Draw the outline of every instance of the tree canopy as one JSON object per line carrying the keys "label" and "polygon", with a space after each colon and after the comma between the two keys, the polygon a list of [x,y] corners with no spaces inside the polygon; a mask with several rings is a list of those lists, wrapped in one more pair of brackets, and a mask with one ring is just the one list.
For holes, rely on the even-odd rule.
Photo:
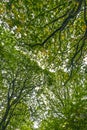
{"label": "tree canopy", "polygon": [[0,53],[0,130],[35,130],[33,129],[42,130],[87,130],[87,53],[86,55],[87,49],[87,0],[69,0],[67,1],[61,0],[3,0],[0,3]]}

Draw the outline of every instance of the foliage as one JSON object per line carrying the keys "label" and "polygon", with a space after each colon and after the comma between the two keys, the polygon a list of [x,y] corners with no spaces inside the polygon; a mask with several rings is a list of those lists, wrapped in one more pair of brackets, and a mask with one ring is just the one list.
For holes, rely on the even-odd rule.
{"label": "foliage", "polygon": [[[48,114],[47,116],[49,116],[43,120],[41,125],[39,129],[42,130],[42,129],[44,130],[48,129],[49,130],[67,130],[65,129],[70,130],[86,130],[87,128],[87,119],[86,121],[87,115],[87,99],[86,97],[87,93],[83,92],[85,91],[78,88],[82,86],[80,86],[75,85],[77,86],[75,86],[71,88],[69,87],[67,91],[65,88],[64,92],[61,92],[61,93],[58,91],[54,93],[53,93],[55,98],[53,98],[49,96],[48,97],[49,101],[50,99]],[[85,85],[84,89],[87,89]]]}
{"label": "foliage", "polygon": [[87,128],[87,78],[87,44],[87,0],[70,0],[66,1],[62,0],[2,0],[0,3],[0,43],[1,41],[0,48],[0,130],[10,130],[8,129],[14,130],[18,129],[23,130],[33,130],[35,122],[37,123],[38,127],[37,129],[44,130],[86,130]]}
{"label": "foliage", "polygon": [[[30,57],[25,53],[23,51],[16,47],[15,41],[15,37],[11,34],[10,33],[9,31],[5,31],[2,29],[1,35],[2,34],[0,38],[3,43],[1,47],[3,48],[3,53],[1,50],[1,73],[0,82],[1,80],[0,93],[1,95],[0,100],[1,104],[0,109],[1,109],[0,114],[1,119],[0,122],[0,126],[3,130],[7,127],[10,122],[10,120],[14,120],[15,116],[14,118],[15,109],[16,111],[18,104],[21,102],[19,101],[23,102],[26,100],[26,96],[27,96],[27,100],[30,100],[31,96],[31,95],[38,85],[39,89],[41,86],[41,85],[45,84],[44,81],[41,82],[42,79],[43,81],[44,75],[46,72],[39,67],[37,63],[32,60],[30,60]],[[46,82],[48,79],[49,78],[46,78]],[[11,41],[12,39],[12,43]],[[3,54],[3,58],[2,56]],[[15,121],[17,121],[16,119]],[[16,122],[15,124],[17,124]],[[49,75],[49,72],[48,73]],[[14,123],[13,124],[14,126]]]}

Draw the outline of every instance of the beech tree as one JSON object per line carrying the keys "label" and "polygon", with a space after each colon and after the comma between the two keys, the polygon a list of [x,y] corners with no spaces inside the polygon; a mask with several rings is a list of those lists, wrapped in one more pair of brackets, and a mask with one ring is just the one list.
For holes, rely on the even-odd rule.
{"label": "beech tree", "polygon": [[[29,105],[27,105],[26,99],[29,101],[33,92],[38,87],[40,90],[44,84],[45,84],[44,79],[48,73],[49,74],[51,73],[47,72],[40,67],[35,61],[31,60],[30,59],[29,55],[16,46],[16,44],[15,37],[8,31],[4,31],[3,27],[2,29],[1,27],[1,37],[0,35],[1,43],[1,55],[0,53],[1,58],[0,67],[1,65],[0,72],[0,83],[1,81],[0,88],[0,124],[0,128],[1,130],[5,130],[12,120],[14,120],[16,111],[19,109],[26,112],[24,113],[29,113]],[[29,114],[24,116],[26,116],[26,118],[29,118]],[[47,77],[45,81],[48,81],[50,79],[48,78]],[[24,110],[18,106],[24,107],[25,110]],[[13,125],[11,128],[13,129]],[[19,113],[18,113],[19,115],[21,114]]]}
{"label": "beech tree", "polygon": [[[63,130],[65,129],[72,130],[82,129],[87,130],[86,115],[87,106],[86,101],[87,89],[86,85],[87,53],[86,55],[87,49],[86,45],[87,39],[87,0],[70,0],[66,1],[62,0],[49,0],[51,1],[43,0],[2,0],[0,3],[0,42],[1,40],[0,49],[0,98],[0,130],[11,129],[34,129],[33,126],[35,122],[38,124],[38,129]],[[20,120],[20,123],[16,122]],[[22,111],[23,115],[20,114]]]}

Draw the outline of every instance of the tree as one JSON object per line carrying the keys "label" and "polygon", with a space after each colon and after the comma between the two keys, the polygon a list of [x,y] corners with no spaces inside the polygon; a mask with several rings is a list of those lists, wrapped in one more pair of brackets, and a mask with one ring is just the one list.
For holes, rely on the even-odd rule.
{"label": "tree", "polygon": [[[19,45],[24,47],[24,49],[27,45],[27,49],[30,47],[45,46],[55,57],[55,53],[61,53],[61,54],[64,58],[65,59],[69,59],[69,64],[72,70],[78,63],[79,65],[80,59],[82,62],[83,57],[87,56],[86,55],[86,44],[87,30],[86,5],[86,0],[81,0],[75,1],[77,0],[71,1],[73,0],[63,1],[57,0],[49,2],[50,1],[34,1],[36,0],[31,1],[27,0],[26,2],[22,0],[20,0],[17,2],[12,0],[10,1],[1,3],[2,9],[1,8],[2,26],[4,21],[5,27],[7,23],[9,29],[14,32],[17,37],[19,41],[18,42]],[[6,10],[6,12],[3,11]],[[2,14],[5,13],[5,15]]]}
{"label": "tree", "polygon": [[[41,125],[39,129],[42,130],[42,129],[44,130],[48,129],[49,130],[79,130],[86,130],[87,128],[87,102],[87,93],[86,88],[87,90],[87,84],[86,77],[83,76],[82,73],[79,73],[79,75],[84,77],[82,81],[81,80],[80,78],[75,79],[76,77],[74,78],[72,82],[71,81],[69,82],[68,83],[66,87],[64,86],[59,85],[58,82],[54,84],[54,85],[50,90],[48,89],[45,94],[47,103],[45,106],[46,109],[48,106],[48,110],[44,110],[47,111],[47,116],[45,116],[41,123]],[[77,77],[79,77],[78,75]],[[75,81],[76,79],[76,83]],[[58,77],[57,78],[58,80]]]}
{"label": "tree", "polygon": [[[86,101],[81,101],[84,96],[86,96],[86,69],[87,63],[86,59],[87,55],[86,52],[87,30],[87,15],[86,17],[87,9],[87,0],[70,0],[66,1],[54,0],[46,1],[48,0],[31,0],[33,1],[27,0],[11,0],[5,1],[3,0],[0,4],[0,25],[2,26],[0,39],[1,39],[0,51],[1,71],[0,69],[1,75],[0,74],[1,91],[2,95],[0,100],[2,100],[5,93],[5,100],[4,105],[2,105],[1,114],[1,128],[5,129],[6,126],[8,130],[12,124],[12,119],[15,118],[14,114],[18,107],[17,107],[20,103],[27,107],[25,109],[29,108],[30,116],[31,120],[35,121],[37,120],[40,124],[42,120],[41,129],[75,129],[83,129],[84,124],[84,130],[87,127],[84,122],[85,117],[80,118],[81,114],[86,112]],[[46,127],[43,127],[44,121],[46,118]],[[80,114],[77,116],[78,111],[76,110],[80,108]],[[59,113],[62,113],[63,117],[59,118]],[[49,123],[49,122],[52,122],[52,128]],[[4,115],[6,120],[4,124],[4,122]],[[56,113],[57,117],[53,117]],[[7,113],[5,110],[8,110],[8,115]],[[13,109],[16,104],[18,105]],[[73,103],[75,99],[75,105]],[[50,120],[52,116],[53,120]],[[73,122],[75,118],[76,122]],[[22,126],[18,126],[22,129]],[[83,124],[81,127],[81,122]],[[15,125],[14,129],[17,127]],[[30,104],[27,102],[30,101]],[[78,94],[78,98],[76,97]]]}
{"label": "tree", "polygon": [[[0,101],[0,128],[1,130],[5,130],[10,123],[11,120],[14,120],[14,113],[18,110],[16,110],[20,104],[24,104],[23,107],[26,105],[25,109],[29,109],[29,107],[27,104],[26,98],[29,101],[33,92],[37,87],[40,88],[41,88],[41,86],[45,84],[43,80],[44,80],[44,75],[46,75],[46,71],[39,67],[39,66],[36,62],[30,59],[30,57],[19,48],[17,48],[16,43],[15,37],[8,31],[4,31],[2,27],[1,29],[1,35],[0,37],[2,42],[1,47],[1,52],[0,56],[1,56],[0,60],[1,60],[0,64],[1,68],[0,73],[1,73],[0,80],[1,84],[0,89],[0,96],[1,94]],[[48,79],[45,80],[48,81]],[[3,52],[2,50],[3,47]],[[48,73],[49,75],[49,72]]]}

